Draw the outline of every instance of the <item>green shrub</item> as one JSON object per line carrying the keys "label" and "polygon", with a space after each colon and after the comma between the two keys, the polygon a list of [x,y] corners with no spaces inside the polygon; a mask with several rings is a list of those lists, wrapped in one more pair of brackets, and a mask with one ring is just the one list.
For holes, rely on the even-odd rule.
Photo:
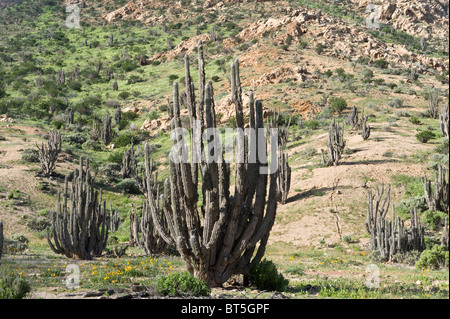
{"label": "green shrub", "polygon": [[125,150],[124,148],[119,148],[110,153],[107,159],[107,160],[109,163],[122,164],[123,155]]}
{"label": "green shrub", "polygon": [[25,149],[23,152],[21,157],[23,161],[35,163],[39,162],[38,150],[36,149]]}
{"label": "green shrub", "polygon": [[205,282],[193,276],[188,272],[186,271],[181,273],[176,273],[166,276],[159,278],[157,282],[157,292],[162,295],[174,297],[179,296],[209,296],[212,290],[207,286]]}
{"label": "green shrub", "polygon": [[4,238],[3,248],[3,252],[9,254],[19,254],[23,252],[27,249],[28,249],[28,239],[26,239],[23,235],[17,234],[19,235],[13,235],[13,238]]}
{"label": "green shrub", "polygon": [[40,217],[36,218],[37,217],[32,217],[26,221],[26,225],[30,230],[34,231],[39,232],[44,230],[51,225],[48,219],[44,217]]}
{"label": "green shrub", "polygon": [[436,135],[432,132],[428,130],[424,130],[426,131],[422,131],[417,134],[416,133],[416,137],[420,142],[424,143],[426,143],[430,140],[436,137]]}
{"label": "green shrub", "polygon": [[393,98],[395,99],[390,100],[388,103],[389,106],[395,108],[402,108],[404,105],[402,100],[398,98]]}
{"label": "green shrub", "polygon": [[60,120],[56,119],[58,120],[53,120],[51,123],[51,125],[55,128],[59,130],[63,126],[65,122],[62,120]]}
{"label": "green shrub", "polygon": [[341,114],[343,110],[347,108],[347,103],[344,98],[338,97],[331,97],[330,100],[330,107],[333,112],[338,112],[336,113]]}
{"label": "green shrub", "polygon": [[324,50],[327,47],[323,45],[324,44],[318,43],[315,48],[316,53],[320,55]]}
{"label": "green shrub", "polygon": [[387,69],[389,65],[389,62],[387,60],[383,59],[378,59],[380,60],[376,60],[372,63],[378,68],[383,69]]}
{"label": "green shrub", "polygon": [[444,220],[447,215],[446,213],[439,211],[433,211],[427,210],[422,213],[422,221],[427,225],[428,225],[431,230],[436,230],[440,222]]}
{"label": "green shrub", "polygon": [[98,141],[94,141],[90,139],[81,145],[84,150],[101,151],[103,147],[101,143]]}
{"label": "green shrub", "polygon": [[115,147],[125,147],[131,144],[132,140],[133,140],[136,142],[138,140],[137,136],[133,132],[127,131],[122,131],[119,136],[116,137],[113,141]]}
{"label": "green shrub", "polygon": [[289,281],[285,279],[283,275],[279,273],[276,266],[272,261],[268,261],[264,259],[264,260],[250,269],[249,278],[250,282],[256,286],[257,288],[261,290],[278,291],[282,292],[287,288]]}
{"label": "green shrub", "polygon": [[131,194],[139,194],[140,192],[139,186],[138,185],[135,179],[131,178],[126,178],[124,179],[116,185],[117,189],[118,189],[123,192]]}
{"label": "green shrub", "polygon": [[319,128],[320,128],[320,121],[312,119],[311,120],[305,121],[303,124],[305,127],[310,129],[315,130]]}
{"label": "green shrub", "polygon": [[74,133],[72,134],[63,135],[62,137],[62,141],[65,142],[66,142],[74,146],[80,147],[81,145],[87,141],[87,137],[84,135],[80,133]]}
{"label": "green shrub", "polygon": [[424,250],[416,264],[416,268],[420,270],[421,269],[431,268],[432,269],[439,269],[444,267],[448,268],[449,262],[449,252],[445,251],[445,247],[441,245],[435,245],[430,249]]}
{"label": "green shrub", "polygon": [[0,269],[0,299],[23,299],[27,293],[31,291],[31,286],[27,280],[21,276],[17,275],[16,273],[12,272],[2,269]]}
{"label": "green shrub", "polygon": [[128,91],[123,91],[121,92],[120,92],[118,96],[122,99],[125,100],[131,95]]}
{"label": "green shrub", "polygon": [[445,138],[439,145],[435,147],[434,151],[439,154],[449,154],[449,139]]}
{"label": "green shrub", "polygon": [[415,125],[421,124],[421,122],[417,117],[413,116],[409,118],[409,122],[413,123],[411,124],[417,124]]}

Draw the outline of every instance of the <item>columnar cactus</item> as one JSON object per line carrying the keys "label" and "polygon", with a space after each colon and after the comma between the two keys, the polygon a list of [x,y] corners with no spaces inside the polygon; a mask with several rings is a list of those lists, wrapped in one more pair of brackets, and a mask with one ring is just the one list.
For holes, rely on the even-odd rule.
{"label": "columnar cactus", "polygon": [[449,101],[446,101],[448,102],[443,104],[442,110],[439,116],[439,118],[440,128],[443,135],[447,138],[449,138],[449,113],[450,115],[449,106]]}
{"label": "columnar cactus", "polygon": [[96,141],[100,138],[101,132],[100,125],[98,121],[94,119],[92,123],[92,128],[90,132],[89,131],[89,136],[92,141]]}
{"label": "columnar cactus", "polygon": [[278,165],[279,163],[278,170],[277,199],[281,204],[285,204],[287,200],[290,188],[291,178],[291,168],[288,163],[288,155],[284,151],[280,151],[279,154]]}
{"label": "columnar cactus", "polygon": [[101,137],[104,144],[105,145],[107,145],[111,143],[113,137],[112,132],[111,124],[112,120],[110,115],[108,111],[106,111],[106,113],[102,120],[103,122],[103,128],[101,132]]}
{"label": "columnar cactus", "polygon": [[86,160],[86,167],[84,167],[84,159],[80,158],[80,167],[74,171],[70,196],[68,193],[68,178],[66,176],[62,201],[59,193],[58,198],[57,211],[52,213],[52,234],[47,228],[47,240],[50,247],[55,253],[64,255],[70,258],[88,260],[101,254],[106,245],[108,234],[108,227],[106,221],[106,202],[102,203],[101,192],[99,199],[98,192],[94,188],[94,177],[91,176],[89,165],[89,159]]}
{"label": "columnar cactus", "polygon": [[64,120],[65,120],[67,124],[73,124],[74,122],[74,111],[71,107],[67,109],[66,109],[64,113]]}
{"label": "columnar cactus", "polygon": [[4,222],[0,221],[0,258],[1,260],[3,249],[4,238],[3,235],[3,223]]}
{"label": "columnar cactus", "polygon": [[131,176],[135,175],[135,171],[137,168],[136,158],[134,150],[134,145],[133,140],[130,147],[131,148],[126,149],[123,155],[122,160],[122,166],[120,174],[123,179],[128,178]]}
{"label": "columnar cactus", "polygon": [[[289,132],[289,128],[291,123],[292,116],[290,117],[288,122],[280,126],[279,121],[281,113],[280,109],[274,116],[269,118],[267,122],[269,128],[273,128],[277,129],[278,133],[278,147],[279,151],[278,158],[278,172],[277,195],[277,201],[282,204],[286,203],[288,195],[290,189],[291,177],[291,169],[288,162],[288,154],[284,150],[285,147],[288,141]],[[250,103],[253,103],[253,94],[250,94]],[[267,138],[270,139],[270,133],[267,129]]]}
{"label": "columnar cactus", "polygon": [[450,191],[449,176],[449,169],[438,165],[437,170],[435,170],[435,175],[434,188],[431,181],[426,178],[428,177],[422,177],[422,181],[424,188],[424,196],[427,204],[430,211],[441,211],[449,213],[449,195]]}
{"label": "columnar cactus", "polygon": [[352,110],[352,111],[348,119],[348,124],[352,125],[352,129],[357,129],[359,126],[359,120],[358,111],[355,105],[354,107],[353,105]]}
{"label": "columnar cactus", "polygon": [[441,246],[442,244],[447,252],[449,249],[449,231],[448,216],[445,217],[445,218],[443,231],[441,239]]}
{"label": "columnar cactus", "polygon": [[110,211],[109,215],[105,216],[107,217],[107,224],[111,233],[117,231],[119,227],[120,221],[120,220],[118,216],[118,209],[113,209],[112,205],[110,205]]}
{"label": "columnar cactus", "polygon": [[344,131],[344,124],[340,127],[336,120],[332,120],[334,121],[330,124],[328,136],[327,151],[327,158],[322,150],[322,157],[324,165],[328,166],[332,165],[337,166],[341,157],[346,144],[343,137]]}
{"label": "columnar cactus", "polygon": [[120,106],[116,108],[114,116],[114,126],[117,126],[119,123],[122,117],[122,111],[120,107]]}
{"label": "columnar cactus", "polygon": [[381,259],[385,261],[391,261],[395,254],[402,254],[412,250],[421,252],[425,249],[425,243],[424,228],[421,224],[420,217],[418,216],[416,207],[410,211],[411,217],[411,225],[409,229],[406,228],[403,220],[399,217],[395,216],[394,206],[392,206],[392,218],[389,222],[386,218],[389,209],[390,201],[390,186],[384,194],[384,185],[381,188],[377,187],[377,195],[375,202],[371,190],[368,191],[368,211],[365,226],[370,235],[370,246],[371,250],[376,251],[380,254]]}
{"label": "columnar cactus", "polygon": [[[168,244],[175,246],[185,261],[189,272],[202,279],[210,286],[220,286],[234,274],[248,274],[251,264],[259,263],[264,254],[270,231],[275,219],[276,209],[277,173],[261,174],[261,170],[267,169],[267,161],[261,157],[254,163],[248,161],[251,150],[246,150],[242,139],[236,138],[236,150],[239,155],[243,155],[245,161],[238,161],[235,166],[234,191],[232,195],[229,189],[231,173],[230,164],[223,160],[207,161],[210,156],[224,156],[216,147],[205,155],[202,135],[203,129],[216,129],[216,121],[212,83],[205,84],[203,54],[203,49],[200,41],[198,50],[199,72],[199,89],[197,104],[195,100],[189,67],[189,57],[185,56],[186,101],[189,112],[193,134],[193,144],[203,146],[190,154],[190,161],[179,161],[187,147],[180,135],[176,133],[172,134],[176,148],[172,149],[169,171],[169,179],[165,179],[162,200],[159,191],[156,187],[156,196],[152,196],[155,189],[154,184],[148,191],[148,208],[152,215],[154,225],[161,236]],[[236,59],[231,66],[231,79],[232,99],[235,105],[237,128],[243,131],[244,127],[243,107],[239,74],[239,63]],[[263,128],[262,102],[257,101],[250,105],[250,127],[254,129]],[[178,83],[173,84],[173,112],[172,127],[174,133],[181,129]],[[266,134],[261,135],[256,132],[256,139],[266,145]],[[208,143],[218,143],[217,139],[208,138]],[[201,191],[203,200],[199,203],[199,191]],[[149,186],[152,177],[147,176]],[[201,173],[202,185],[198,184]],[[201,159],[195,162],[191,159]],[[276,140],[272,145],[277,145]]]}
{"label": "columnar cactus", "polygon": [[45,176],[49,176],[53,173],[58,155],[61,150],[61,133],[57,130],[51,130],[49,133],[49,139],[46,144],[42,143],[40,147],[37,143],[36,145],[38,149],[38,156],[41,166],[42,171]]}
{"label": "columnar cactus", "polygon": [[[160,235],[156,229],[152,214],[148,206],[155,200],[159,203],[159,199],[156,185],[157,181],[157,171],[152,177],[153,164],[150,158],[150,148],[146,142],[144,149],[145,162],[141,174],[137,174],[137,169],[133,169],[133,176],[137,182],[140,188],[144,193],[146,197],[142,209],[141,220],[136,213],[133,206],[130,215],[130,240],[131,244],[136,245],[136,244],[144,250],[147,255],[151,255],[160,253],[166,250],[169,246]],[[163,214],[160,217],[162,227],[167,227],[167,223]],[[146,186],[149,182],[150,187]]]}
{"label": "columnar cactus", "polygon": [[439,116],[439,103],[441,98],[440,93],[437,89],[433,89],[429,91],[428,103],[429,102],[428,116],[434,119],[437,119]]}
{"label": "columnar cactus", "polygon": [[360,124],[361,131],[360,133],[363,139],[363,140],[367,140],[370,136],[370,132],[371,130],[370,126],[367,125],[368,117],[369,116],[365,116],[363,112],[361,115]]}
{"label": "columnar cactus", "polygon": [[[144,202],[142,210],[142,218],[139,217],[133,209],[130,213],[130,237],[132,244],[137,245],[144,250],[146,255],[150,256],[164,252],[169,246],[163,239],[159,234],[152,219],[152,215],[149,209],[148,204],[148,198]],[[164,216],[161,216],[162,220],[164,220]],[[167,227],[165,224],[163,227]]]}

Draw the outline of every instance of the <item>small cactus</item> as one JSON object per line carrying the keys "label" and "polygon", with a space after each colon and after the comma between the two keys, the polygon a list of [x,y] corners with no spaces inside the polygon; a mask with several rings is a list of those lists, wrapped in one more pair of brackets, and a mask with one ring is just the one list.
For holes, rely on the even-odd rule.
{"label": "small cactus", "polygon": [[38,151],[38,157],[41,164],[42,172],[47,176],[51,176],[54,170],[56,161],[59,153],[61,150],[61,133],[57,130],[51,130],[49,133],[50,136],[48,141],[46,144],[42,143],[41,146],[37,145]]}

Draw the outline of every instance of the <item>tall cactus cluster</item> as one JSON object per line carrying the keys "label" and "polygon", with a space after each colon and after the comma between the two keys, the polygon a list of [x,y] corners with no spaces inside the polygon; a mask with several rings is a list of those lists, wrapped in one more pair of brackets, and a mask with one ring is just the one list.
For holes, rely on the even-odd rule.
{"label": "tall cactus cluster", "polygon": [[[147,207],[151,214],[154,225],[167,244],[175,246],[186,263],[188,271],[203,280],[210,286],[219,286],[235,274],[248,274],[251,264],[259,263],[264,254],[270,231],[274,222],[277,206],[276,196],[277,188],[277,173],[261,174],[260,170],[268,167],[266,159],[260,156],[256,162],[249,161],[249,153],[254,152],[253,148],[246,149],[243,139],[236,138],[236,152],[244,157],[244,161],[238,161],[235,165],[234,191],[230,192],[231,172],[231,165],[224,160],[212,161],[206,160],[212,156],[223,156],[218,147],[205,152],[205,144],[201,137],[205,129],[215,129],[217,124],[214,103],[212,82],[205,83],[203,52],[202,42],[199,42],[198,51],[199,83],[197,101],[195,101],[194,86],[190,75],[189,56],[185,56],[186,105],[189,112],[193,144],[199,146],[198,150],[200,154],[190,153],[190,161],[179,161],[187,147],[182,137],[176,133],[172,135],[176,148],[172,150],[169,171],[169,178],[165,180],[162,197],[156,183],[151,183],[152,173],[146,175],[148,186]],[[231,65],[231,80],[232,98],[235,105],[237,129],[244,130],[243,104],[239,73],[239,63],[237,59]],[[168,113],[172,115],[172,132],[181,129],[180,108],[180,96],[177,81],[173,86],[173,107]],[[262,101],[250,102],[250,129],[263,128]],[[262,143],[267,148],[266,136],[259,134],[256,129],[256,136],[250,137],[249,145],[254,142],[258,149]],[[207,143],[218,143],[217,139],[209,137]],[[201,190],[202,200],[198,197]],[[257,145],[258,136],[261,143]]]}
{"label": "tall cactus cluster", "polygon": [[61,133],[57,130],[50,130],[49,134],[49,138],[47,143],[41,143],[40,147],[37,143],[36,145],[38,149],[38,156],[41,166],[42,171],[45,176],[51,176],[54,170],[56,161],[59,154],[61,150]]}
{"label": "tall cactus cluster", "polygon": [[389,209],[390,201],[390,186],[384,193],[384,184],[381,188],[377,187],[376,199],[370,190],[368,192],[368,211],[365,224],[366,228],[370,235],[370,248],[374,251],[379,252],[380,256],[383,261],[391,261],[395,254],[402,254],[412,250],[422,252],[425,248],[425,243],[424,228],[421,224],[420,218],[417,213],[417,208],[411,209],[411,226],[407,229],[403,220],[399,217],[395,215],[394,207],[392,205],[392,220],[385,219]]}
{"label": "tall cactus cluster", "polygon": [[80,168],[74,170],[72,183],[69,196],[68,177],[65,180],[63,196],[58,195],[57,211],[52,213],[52,234],[47,228],[47,240],[50,247],[55,253],[64,255],[71,258],[88,260],[100,255],[106,246],[108,235],[108,226],[106,220],[106,202],[102,202],[102,196],[98,194],[94,187],[94,178],[91,174],[89,164],[89,159],[86,159],[86,167],[84,164],[84,159],[80,158]]}

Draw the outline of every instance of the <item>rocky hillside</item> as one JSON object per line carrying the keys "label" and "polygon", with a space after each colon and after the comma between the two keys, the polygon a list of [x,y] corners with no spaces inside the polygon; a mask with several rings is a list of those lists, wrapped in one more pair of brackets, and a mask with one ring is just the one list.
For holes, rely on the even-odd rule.
{"label": "rocky hillside", "polygon": [[[363,0],[331,1],[295,0],[283,1],[191,0],[176,1],[146,0],[87,0],[47,1],[37,0],[27,5],[19,3],[0,11],[1,36],[0,43],[0,133],[8,136],[10,145],[0,140],[0,175],[9,183],[0,183],[0,215],[10,215],[9,193],[19,188],[32,205],[20,208],[21,216],[35,216],[53,207],[58,182],[32,184],[38,166],[36,162],[24,163],[21,155],[42,138],[49,127],[63,128],[64,158],[71,161],[57,163],[57,168],[62,174],[67,172],[79,156],[89,156],[98,170],[101,183],[121,209],[122,219],[127,219],[130,203],[140,198],[122,189],[124,182],[120,174],[123,154],[133,141],[137,145],[150,141],[154,150],[152,156],[162,176],[167,173],[167,156],[170,149],[168,105],[172,102],[172,81],[184,82],[183,58],[188,54],[195,69],[198,40],[204,43],[207,79],[213,82],[218,119],[222,125],[234,125],[234,107],[230,97],[229,64],[235,58],[239,58],[245,107],[249,89],[264,103],[266,117],[281,109],[284,117],[293,116],[293,129],[288,147],[295,178],[288,203],[281,207],[273,238],[303,244],[317,244],[317,238],[327,236],[333,241],[351,233],[360,238],[364,237],[365,190],[379,182],[389,183],[403,175],[411,175],[413,179],[429,173],[428,163],[445,162],[440,156],[431,156],[434,148],[441,143],[437,120],[425,118],[431,92],[437,92],[440,108],[448,95],[448,1],[378,1],[375,7]],[[327,147],[327,127],[334,117],[346,122],[352,106],[365,111],[371,121],[372,139],[365,144],[355,130],[345,131],[348,147],[343,159],[344,165],[334,168],[321,166],[321,150]],[[125,115],[115,123],[114,140],[104,146],[93,132],[107,112],[112,116],[119,110]],[[81,29],[69,29],[65,26],[66,4],[79,4]],[[434,144],[419,143],[414,135],[429,128],[435,131]],[[25,227],[17,214],[13,217],[14,229],[6,227],[7,233]],[[336,97],[344,100],[346,107],[338,112],[331,104]],[[409,190],[399,187],[395,193],[397,201],[403,200]],[[73,123],[66,123],[68,110],[74,110]],[[42,202],[41,190],[48,187],[52,190]],[[307,217],[302,221],[310,231],[298,227],[300,216]],[[182,109],[181,115],[186,122],[188,110]],[[20,125],[20,131],[14,131],[14,125]],[[38,125],[40,130],[35,132],[31,128]],[[12,170],[18,178],[10,178]]]}

